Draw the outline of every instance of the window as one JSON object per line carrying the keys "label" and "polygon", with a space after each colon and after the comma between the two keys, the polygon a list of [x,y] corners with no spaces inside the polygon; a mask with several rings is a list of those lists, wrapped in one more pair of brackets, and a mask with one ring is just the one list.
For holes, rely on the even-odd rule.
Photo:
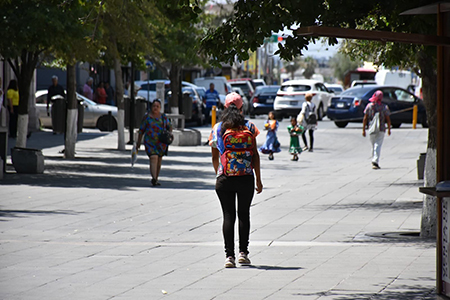
{"label": "window", "polygon": [[281,86],[281,91],[290,92],[300,92],[307,91],[311,90],[311,86],[307,85],[297,85],[293,84],[291,85],[285,85]]}
{"label": "window", "polygon": [[39,104],[46,104],[47,96],[47,94],[43,94],[45,95],[42,95],[36,98],[36,103]]}
{"label": "window", "polygon": [[403,90],[397,89],[398,90],[394,90],[394,92],[396,96],[397,100],[402,101],[411,102],[415,102],[415,99],[413,95]]}

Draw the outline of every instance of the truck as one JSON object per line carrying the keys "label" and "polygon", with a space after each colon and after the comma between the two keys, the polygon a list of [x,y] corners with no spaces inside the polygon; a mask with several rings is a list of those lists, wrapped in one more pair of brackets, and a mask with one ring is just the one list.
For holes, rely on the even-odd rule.
{"label": "truck", "polygon": [[409,90],[411,87],[413,79],[413,75],[411,71],[401,70],[388,70],[382,69],[377,72],[375,76],[375,80],[378,85],[384,85],[395,86],[403,88]]}

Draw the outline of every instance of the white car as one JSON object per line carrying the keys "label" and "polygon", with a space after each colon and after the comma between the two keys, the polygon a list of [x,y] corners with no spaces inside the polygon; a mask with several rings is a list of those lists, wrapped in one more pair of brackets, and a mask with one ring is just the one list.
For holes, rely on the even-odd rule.
{"label": "white car", "polygon": [[[117,130],[117,107],[103,104],[98,104],[81,95],[77,93],[77,100],[84,106],[83,127],[90,128],[97,128],[103,131],[108,131],[109,126],[111,126],[111,130]],[[40,90],[35,93],[36,105],[37,110],[40,123],[42,127],[52,128],[51,111],[50,112],[50,117],[47,113],[47,90]],[[109,120],[108,115],[110,111],[113,117],[112,124],[109,124]]]}
{"label": "white car", "polygon": [[[135,81],[135,85],[140,88],[138,89],[137,95],[142,97],[149,101],[153,101],[156,97],[156,83],[159,82],[164,82],[165,86],[165,90],[170,89],[170,80],[162,79],[158,79],[160,80],[140,81]],[[196,88],[197,86],[191,83],[184,81],[182,81],[182,87],[191,87]]]}
{"label": "white car", "polygon": [[333,92],[336,95],[338,95],[344,91],[344,89],[342,85],[338,84],[331,84],[325,83],[325,85],[329,91]]}
{"label": "white car", "polygon": [[300,112],[307,93],[312,93],[313,97],[312,101],[316,106],[316,113],[319,120],[321,120],[325,116],[329,101],[334,94],[328,90],[322,82],[314,80],[309,80],[306,79],[302,80],[292,80],[284,82],[281,86],[274,101],[274,108],[277,118],[280,119],[284,117],[297,116]]}

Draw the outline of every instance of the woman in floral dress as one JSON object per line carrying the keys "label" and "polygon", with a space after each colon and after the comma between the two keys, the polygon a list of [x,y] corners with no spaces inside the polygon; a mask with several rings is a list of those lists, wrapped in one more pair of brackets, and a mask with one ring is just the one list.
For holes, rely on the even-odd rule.
{"label": "woman in floral dress", "polygon": [[159,186],[158,178],[160,173],[163,155],[167,154],[168,145],[165,144],[160,141],[160,136],[164,129],[172,131],[171,123],[165,114],[161,114],[161,102],[159,99],[155,99],[152,104],[151,110],[144,118],[141,124],[136,146],[137,151],[140,147],[142,138],[144,135],[144,143],[145,149],[150,161],[150,173],[152,177],[152,186]]}

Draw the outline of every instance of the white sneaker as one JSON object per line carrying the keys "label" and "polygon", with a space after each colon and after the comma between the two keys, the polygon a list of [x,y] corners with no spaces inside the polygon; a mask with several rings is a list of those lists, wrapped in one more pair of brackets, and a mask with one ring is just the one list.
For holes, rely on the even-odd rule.
{"label": "white sneaker", "polygon": [[230,256],[226,258],[225,264],[225,268],[235,268],[236,266],[235,259],[232,257]]}
{"label": "white sneaker", "polygon": [[249,259],[247,254],[243,252],[240,252],[239,254],[238,261],[240,264],[245,265],[250,265],[251,263],[250,259]]}

